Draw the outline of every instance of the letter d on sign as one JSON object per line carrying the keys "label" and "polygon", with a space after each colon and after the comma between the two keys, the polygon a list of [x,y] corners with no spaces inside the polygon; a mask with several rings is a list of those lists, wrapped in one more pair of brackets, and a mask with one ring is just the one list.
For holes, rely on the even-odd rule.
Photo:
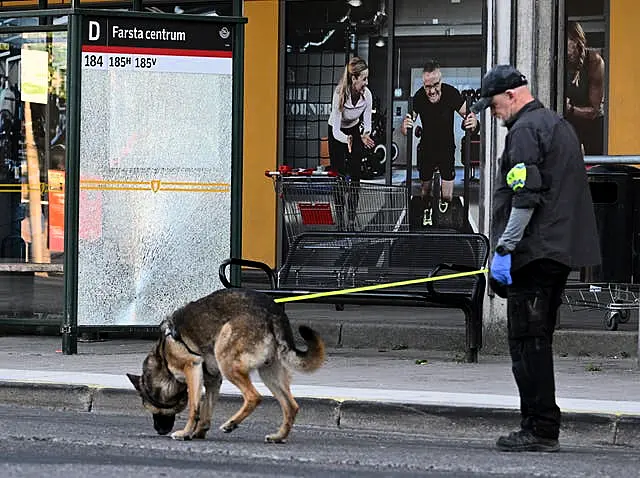
{"label": "letter d on sign", "polygon": [[90,21],[89,24],[89,40],[91,41],[95,41],[99,39],[100,35],[100,26],[98,22],[94,21]]}

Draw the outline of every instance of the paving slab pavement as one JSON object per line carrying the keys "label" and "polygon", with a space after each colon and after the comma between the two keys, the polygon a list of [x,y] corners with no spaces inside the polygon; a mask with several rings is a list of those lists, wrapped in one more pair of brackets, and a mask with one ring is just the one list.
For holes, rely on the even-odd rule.
{"label": "paving slab pavement", "polygon": [[[519,401],[507,356],[482,355],[478,364],[460,363],[457,354],[414,350],[385,351],[333,348],[328,351],[326,364],[314,374],[294,374],[292,390],[302,408],[297,422],[320,426],[407,432],[435,436],[485,437],[507,432],[517,427]],[[78,344],[78,355],[64,356],[60,351],[60,337],[0,337],[0,402],[42,407],[65,408],[97,413],[123,413],[144,414],[139,399],[124,374],[139,372],[144,357],[152,345],[149,340],[115,340]],[[556,379],[558,402],[564,414],[562,440],[574,444],[610,444],[640,447],[640,372],[633,358],[556,357]],[[238,407],[240,400],[238,390],[224,381],[221,399],[215,415],[220,423]],[[259,419],[280,420],[280,411],[274,400],[268,398],[254,415]],[[257,389],[267,398],[271,395],[256,376]]]}

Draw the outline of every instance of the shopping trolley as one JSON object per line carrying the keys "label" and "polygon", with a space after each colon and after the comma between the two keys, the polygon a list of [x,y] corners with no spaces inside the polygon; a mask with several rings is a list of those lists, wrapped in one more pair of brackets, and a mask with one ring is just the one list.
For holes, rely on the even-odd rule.
{"label": "shopping trolley", "polygon": [[604,322],[606,328],[613,331],[617,330],[619,324],[623,324],[629,321],[632,310],[639,310],[640,304],[640,286],[636,284],[623,284],[615,283],[593,284],[588,285],[568,283],[565,289],[563,302],[567,305],[572,312],[587,310],[598,310],[605,311]]}
{"label": "shopping trolley", "polygon": [[282,212],[288,245],[302,232],[343,232],[347,231],[360,232],[390,232],[409,231],[406,190],[404,186],[385,185],[362,181],[353,181],[338,175],[334,172],[320,169],[299,169],[283,166],[276,171],[266,171],[265,175],[273,180],[275,190],[282,202]]}

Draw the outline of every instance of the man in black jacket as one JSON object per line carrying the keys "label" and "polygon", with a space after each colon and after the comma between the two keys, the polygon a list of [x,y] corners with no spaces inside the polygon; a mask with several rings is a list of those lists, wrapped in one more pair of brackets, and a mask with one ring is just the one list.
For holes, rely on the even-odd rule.
{"label": "man in black jacket", "polygon": [[580,143],[571,125],[554,112],[547,109],[532,96],[525,77],[512,66],[498,65],[488,72],[482,80],[481,99],[471,109],[478,112],[490,106],[492,115],[501,120],[508,130],[505,147],[497,169],[493,203],[491,237],[494,254],[490,269],[490,283],[497,294],[507,299],[508,337],[513,372],[521,399],[521,429],[497,440],[497,447],[504,451],[558,451],[561,413],[556,403],[552,348],[552,339],[562,295],[570,270],[576,267],[599,264],[600,260],[595,217]]}

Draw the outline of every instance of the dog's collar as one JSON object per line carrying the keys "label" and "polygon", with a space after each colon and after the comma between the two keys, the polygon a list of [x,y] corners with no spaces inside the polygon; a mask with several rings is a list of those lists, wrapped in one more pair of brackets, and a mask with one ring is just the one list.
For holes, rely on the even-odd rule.
{"label": "dog's collar", "polygon": [[186,343],[182,338],[180,334],[176,328],[172,325],[166,328],[164,332],[165,337],[171,336],[173,339],[183,345],[190,354],[198,356],[201,356],[201,354],[193,351]]}

